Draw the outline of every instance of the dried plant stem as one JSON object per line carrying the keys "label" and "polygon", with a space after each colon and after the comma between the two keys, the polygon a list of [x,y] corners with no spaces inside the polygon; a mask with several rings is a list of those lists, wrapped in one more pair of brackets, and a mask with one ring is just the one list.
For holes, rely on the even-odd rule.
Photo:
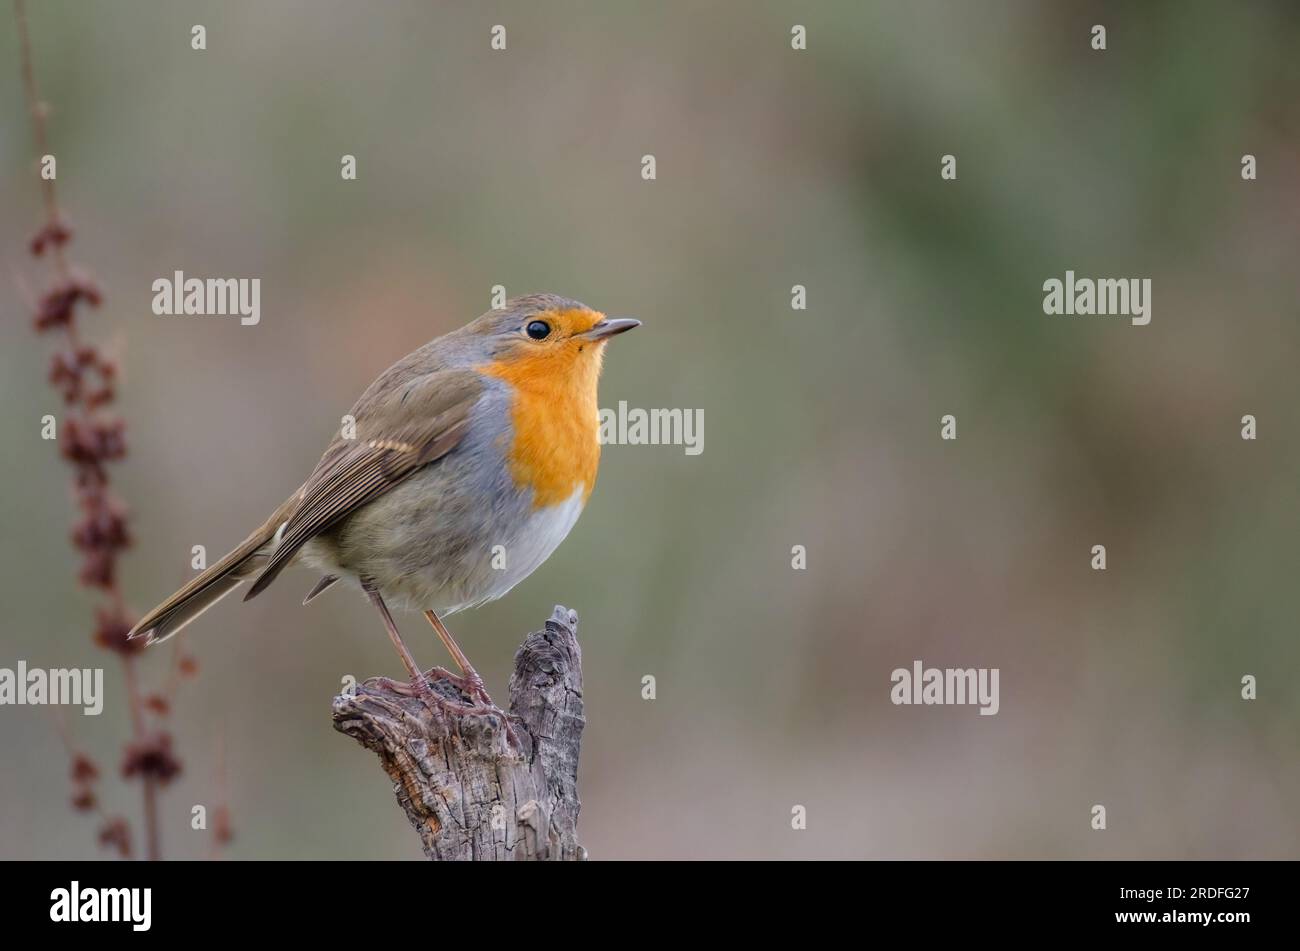
{"label": "dried plant stem", "polygon": [[[49,154],[46,121],[48,109],[45,103],[40,99],[33,64],[25,0],[15,0],[15,14],[20,47],[21,73],[28,107],[32,120],[34,142],[40,155]],[[41,176],[40,180],[47,224],[61,223],[55,180]],[[56,242],[51,249],[55,268],[61,278],[70,278],[70,271],[61,243]]]}
{"label": "dried plant stem", "polygon": [[[75,275],[63,248],[72,235],[61,215],[55,178],[40,175],[45,223],[31,245],[35,257],[49,253],[58,282],[37,305],[37,331],[57,331],[63,338],[50,380],[62,390],[70,412],[62,425],[70,444],[62,450],[77,472],[77,489],[84,517],[74,538],[88,559],[82,570],[82,582],[101,590],[105,599],[97,616],[96,641],[119,656],[127,692],[132,739],[123,773],[141,776],[147,859],[160,858],[158,790],[180,768],[170,751],[170,736],[149,730],[135,665],[135,651],[124,638],[128,613],[115,577],[116,554],[129,544],[123,508],[110,491],[104,464],[124,454],[121,421],[103,419],[102,407],[112,401],[116,367],[91,347],[82,346],[73,312],[79,301],[96,307],[101,299],[97,287]],[[15,0],[15,17],[20,49],[21,76],[38,156],[48,156],[47,105],[41,100],[36,80],[25,0]],[[84,754],[74,754],[74,781],[79,783],[77,807],[104,815],[91,786],[98,771]],[[123,820],[111,820],[116,828],[101,829],[101,842],[114,841],[123,855],[129,854],[129,833]],[[81,379],[93,372],[99,373],[99,388],[87,392]],[[64,741],[71,754],[74,750],[64,730]]]}
{"label": "dried plant stem", "polygon": [[[161,858],[160,837],[157,803],[157,780],[151,775],[145,774],[143,781],[143,813],[146,842],[145,857],[152,862]],[[134,656],[123,656],[122,661],[127,694],[129,703],[133,737],[141,741],[146,733],[142,706],[141,693],[138,684]]]}

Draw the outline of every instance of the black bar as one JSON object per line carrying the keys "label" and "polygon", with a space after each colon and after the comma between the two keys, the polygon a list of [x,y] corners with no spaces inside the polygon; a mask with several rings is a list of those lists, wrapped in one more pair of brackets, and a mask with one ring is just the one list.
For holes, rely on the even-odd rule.
{"label": "black bar", "polygon": [[[662,933],[686,928],[689,933],[762,931],[782,920],[814,933],[845,927],[882,936],[899,929],[930,939],[939,936],[1134,935],[1146,938],[1211,936],[1215,941],[1286,928],[1295,869],[1291,863],[1130,862],[597,863],[576,863],[561,867],[403,863],[54,863],[8,863],[2,916],[7,934],[75,932],[85,936],[114,932],[129,939],[151,935],[208,940],[249,938],[251,927],[340,942],[361,931],[414,937],[411,928],[459,917],[475,933],[484,926],[483,910],[511,915],[535,901],[574,920],[554,925],[602,933],[604,917],[627,918],[626,927]],[[88,890],[150,888],[148,931],[135,931],[131,922],[52,922],[60,888],[70,894],[75,880],[83,907],[99,908],[99,891],[85,904]],[[608,937],[627,936],[621,925]]]}

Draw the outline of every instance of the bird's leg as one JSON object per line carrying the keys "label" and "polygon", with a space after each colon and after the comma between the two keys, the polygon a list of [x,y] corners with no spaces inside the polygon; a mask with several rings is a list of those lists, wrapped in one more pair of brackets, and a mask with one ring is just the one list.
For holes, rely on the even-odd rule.
{"label": "bird's leg", "polygon": [[509,715],[495,704],[486,689],[484,682],[452,635],[434,611],[426,610],[424,615],[463,673],[463,681],[467,687],[466,692],[490,712],[499,717],[505,729],[509,742],[517,747],[518,741],[509,720]]}
{"label": "bird's leg", "polygon": [[424,615],[463,673],[463,679],[468,687],[467,692],[475,699],[487,705],[495,706],[485,687],[484,682],[450,632],[434,611],[426,610]]}
{"label": "bird's leg", "polygon": [[437,676],[445,676],[462,687],[477,702],[473,705],[460,703],[438,695],[432,688],[405,644],[389,611],[376,586],[363,578],[362,586],[372,603],[381,614],[386,630],[410,677],[410,685],[404,689],[388,678],[381,678],[381,684],[406,696],[417,695],[435,714],[474,715],[489,715],[498,718],[503,726],[507,739],[513,746],[518,747],[518,741],[509,721],[508,715],[492,704],[489,697],[485,703],[480,699],[487,696],[476,673],[463,679],[439,667],[430,672]]}
{"label": "bird's leg", "polygon": [[[371,602],[381,614],[386,630],[408,673],[411,682],[405,688],[387,678],[381,678],[381,684],[402,694],[419,696],[434,712],[466,713],[477,712],[475,708],[469,705],[456,703],[446,698],[440,697],[433,691],[404,642],[389,611],[378,590],[372,583],[363,580],[362,586]],[[460,680],[450,673],[444,671],[448,677]]]}

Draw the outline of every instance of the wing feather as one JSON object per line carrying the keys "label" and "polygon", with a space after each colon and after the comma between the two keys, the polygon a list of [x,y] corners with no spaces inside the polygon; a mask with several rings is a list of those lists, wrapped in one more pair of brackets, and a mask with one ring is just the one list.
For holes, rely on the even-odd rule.
{"label": "wing feather", "polygon": [[417,470],[439,459],[458,446],[468,427],[470,413],[482,390],[481,378],[470,370],[447,370],[428,374],[397,388],[371,388],[351,411],[356,421],[356,438],[336,437],[301,490],[300,501],[281,532],[278,544],[245,597],[247,601],[266,588],[306,542],[405,480]]}

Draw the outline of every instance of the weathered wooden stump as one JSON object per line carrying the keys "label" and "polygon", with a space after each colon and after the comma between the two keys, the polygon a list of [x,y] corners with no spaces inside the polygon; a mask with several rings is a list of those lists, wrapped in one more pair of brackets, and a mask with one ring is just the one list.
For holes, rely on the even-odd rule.
{"label": "weathered wooden stump", "polygon": [[[577,790],[579,750],[584,726],[580,648],[576,639],[577,614],[558,605],[542,630],[529,634],[517,652],[509,686],[511,725],[519,745],[511,746],[499,718],[491,716],[435,714],[421,699],[399,693],[373,679],[361,684],[354,695],[336,695],[332,707],[334,727],[379,755],[380,764],[393,782],[396,796],[430,859],[495,861],[585,859],[587,853],[577,842],[576,828],[580,805]],[[433,688],[461,704],[470,700],[446,680],[433,680]]]}

